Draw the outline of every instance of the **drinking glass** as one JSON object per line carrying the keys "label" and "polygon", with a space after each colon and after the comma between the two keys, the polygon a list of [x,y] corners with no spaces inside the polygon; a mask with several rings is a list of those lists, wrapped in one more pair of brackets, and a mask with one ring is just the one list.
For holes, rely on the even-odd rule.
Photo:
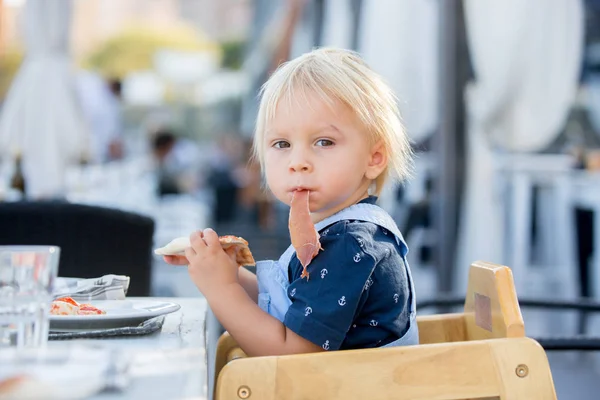
{"label": "drinking glass", "polygon": [[14,246],[0,246],[0,349],[4,347],[44,347],[47,343],[49,327],[49,312],[52,299],[52,288],[57,275],[60,252],[60,248],[55,246]]}

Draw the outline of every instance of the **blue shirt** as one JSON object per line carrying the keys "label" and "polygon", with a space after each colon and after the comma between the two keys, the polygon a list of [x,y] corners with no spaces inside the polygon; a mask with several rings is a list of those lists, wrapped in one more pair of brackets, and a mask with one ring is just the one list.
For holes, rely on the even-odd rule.
{"label": "blue shirt", "polygon": [[[322,249],[308,266],[309,280],[300,278],[303,269],[295,254],[290,260],[288,273],[290,284],[287,292],[292,303],[285,316],[284,324],[298,335],[328,350],[367,348],[383,346],[403,336],[409,327],[412,296],[407,270],[402,257],[408,251],[396,242],[394,234],[373,223],[355,220],[341,220],[319,231]],[[372,196],[360,202],[374,204],[378,198]]]}

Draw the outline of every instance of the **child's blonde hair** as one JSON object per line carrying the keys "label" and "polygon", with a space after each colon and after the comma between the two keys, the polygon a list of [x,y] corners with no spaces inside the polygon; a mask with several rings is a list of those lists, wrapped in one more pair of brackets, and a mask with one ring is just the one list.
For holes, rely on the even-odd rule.
{"label": "child's blonde hair", "polygon": [[281,65],[261,88],[261,99],[256,124],[254,144],[254,154],[264,171],[264,142],[266,125],[273,119],[278,105],[284,99],[291,102],[298,89],[302,95],[309,91],[316,93],[330,105],[335,98],[350,107],[367,129],[372,144],[382,141],[388,160],[387,168],[375,179],[375,193],[380,194],[385,182],[390,176],[402,181],[410,175],[412,163],[412,151],[410,143],[401,121],[395,97],[390,87],[354,51],[332,48],[319,48]]}

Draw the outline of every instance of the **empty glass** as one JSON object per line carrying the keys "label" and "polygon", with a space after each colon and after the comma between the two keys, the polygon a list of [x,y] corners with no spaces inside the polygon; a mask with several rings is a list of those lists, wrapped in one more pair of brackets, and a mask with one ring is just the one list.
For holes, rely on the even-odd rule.
{"label": "empty glass", "polygon": [[52,288],[57,275],[60,252],[60,248],[55,246],[0,246],[0,347],[43,347],[47,342],[49,326],[49,311],[52,298]]}

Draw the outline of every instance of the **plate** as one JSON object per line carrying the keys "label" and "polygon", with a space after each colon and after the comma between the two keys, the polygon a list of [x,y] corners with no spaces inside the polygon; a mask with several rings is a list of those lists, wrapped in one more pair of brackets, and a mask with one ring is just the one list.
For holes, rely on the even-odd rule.
{"label": "plate", "polygon": [[50,331],[59,332],[67,332],[87,330],[94,330],[109,329],[125,327],[134,327],[139,325],[148,319],[178,311],[181,308],[179,304],[168,302],[148,300],[99,300],[88,302],[94,306],[106,311],[106,314],[100,315],[50,315]]}

